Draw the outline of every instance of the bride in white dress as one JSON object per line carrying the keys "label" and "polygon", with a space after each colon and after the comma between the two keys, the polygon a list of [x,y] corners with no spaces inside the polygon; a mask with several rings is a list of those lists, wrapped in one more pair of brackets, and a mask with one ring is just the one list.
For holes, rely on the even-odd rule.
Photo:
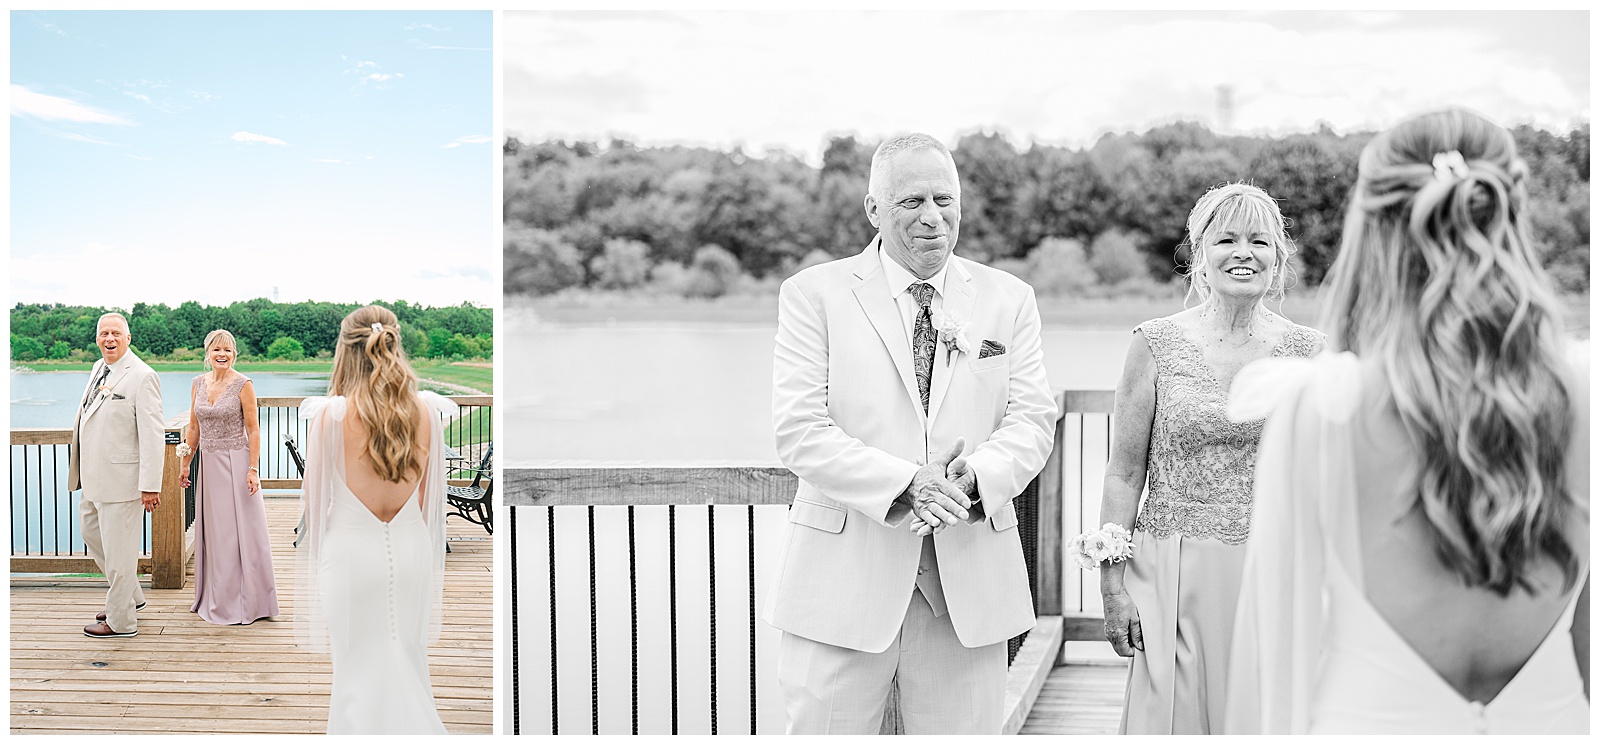
{"label": "bride in white dress", "polygon": [[1589,421],[1588,345],[1562,339],[1561,311],[1524,230],[1527,169],[1509,132],[1471,113],[1455,110],[1420,116],[1376,137],[1364,151],[1327,302],[1331,352],[1309,361],[1265,361],[1244,369],[1234,383],[1229,415],[1249,419],[1270,412],[1257,462],[1255,508],[1229,670],[1226,733],[1588,733]]}
{"label": "bride in white dress", "polygon": [[333,677],[327,733],[332,734],[445,734],[435,706],[427,664],[427,644],[438,636],[443,580],[445,480],[440,413],[453,413],[454,404],[436,394],[417,391],[415,376],[404,356],[397,319],[389,309],[367,305],[344,318],[335,355],[329,398],[308,398],[301,404],[301,418],[309,420],[308,453],[303,495],[307,528],[299,548],[297,627],[308,644],[331,652]]}

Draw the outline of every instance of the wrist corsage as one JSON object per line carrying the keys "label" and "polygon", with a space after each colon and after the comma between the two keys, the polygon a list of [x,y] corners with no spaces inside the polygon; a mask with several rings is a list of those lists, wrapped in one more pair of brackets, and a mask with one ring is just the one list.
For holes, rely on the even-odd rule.
{"label": "wrist corsage", "polygon": [[179,457],[187,457],[193,452],[187,442],[180,442],[175,449],[176,455]]}
{"label": "wrist corsage", "polygon": [[1069,540],[1067,547],[1068,556],[1083,569],[1098,569],[1103,562],[1109,561],[1113,563],[1124,561],[1133,556],[1132,534],[1125,528],[1117,524],[1108,522],[1100,528],[1088,531]]}

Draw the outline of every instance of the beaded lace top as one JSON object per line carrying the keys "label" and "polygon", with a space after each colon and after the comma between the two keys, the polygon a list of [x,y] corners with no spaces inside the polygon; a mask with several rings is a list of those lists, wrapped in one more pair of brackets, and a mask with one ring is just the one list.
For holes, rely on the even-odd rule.
{"label": "beaded lace top", "polygon": [[240,391],[249,379],[241,375],[229,383],[214,404],[208,403],[207,380],[210,374],[204,374],[194,378],[192,385],[193,409],[199,423],[199,449],[213,452],[246,449],[248,445],[245,429]]}
{"label": "beaded lace top", "polygon": [[[1234,423],[1226,415],[1228,393],[1203,358],[1201,348],[1185,336],[1174,322],[1164,318],[1145,322],[1135,329],[1144,334],[1156,364],[1156,404],[1147,459],[1148,489],[1134,525],[1157,539],[1173,536],[1216,539],[1230,545],[1244,544],[1249,534],[1253,479],[1257,449],[1265,419]],[[1322,333],[1293,323],[1270,353],[1272,357],[1309,357],[1322,345]]]}

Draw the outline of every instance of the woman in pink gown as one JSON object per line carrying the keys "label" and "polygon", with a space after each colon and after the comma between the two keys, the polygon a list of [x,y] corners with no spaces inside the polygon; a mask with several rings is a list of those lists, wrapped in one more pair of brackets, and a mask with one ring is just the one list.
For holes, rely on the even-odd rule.
{"label": "woman in pink gown", "polygon": [[1261,358],[1304,358],[1318,352],[1324,340],[1319,332],[1292,322],[1267,308],[1267,299],[1283,297],[1292,246],[1276,202],[1262,189],[1243,183],[1218,186],[1199,199],[1188,220],[1191,288],[1202,298],[1199,306],[1136,327],[1115,401],[1114,437],[1099,521],[1131,529],[1133,554],[1126,562],[1100,564],[1106,637],[1118,654],[1132,658],[1120,734],[1211,734],[1221,726],[1225,673],[1246,539],[1251,525],[1251,476],[1262,422],[1232,422],[1226,417],[1227,385],[1244,364]]}
{"label": "woman in pink gown", "polygon": [[253,382],[233,368],[238,350],[232,333],[216,329],[205,340],[206,373],[193,378],[190,423],[184,439],[189,453],[183,457],[180,482],[189,487],[190,462],[199,459],[195,523],[195,599],[191,609],[208,622],[221,625],[246,624],[280,613],[258,468],[260,441]]}

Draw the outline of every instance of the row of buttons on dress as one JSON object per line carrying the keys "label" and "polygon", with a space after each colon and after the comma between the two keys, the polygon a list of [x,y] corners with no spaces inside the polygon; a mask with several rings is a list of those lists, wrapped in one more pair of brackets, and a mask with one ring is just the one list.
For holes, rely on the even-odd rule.
{"label": "row of buttons on dress", "polygon": [[387,615],[392,639],[398,640],[398,632],[397,623],[394,557],[392,549],[390,523],[383,523],[383,532],[385,548],[385,555],[388,568],[387,577],[388,602]]}

